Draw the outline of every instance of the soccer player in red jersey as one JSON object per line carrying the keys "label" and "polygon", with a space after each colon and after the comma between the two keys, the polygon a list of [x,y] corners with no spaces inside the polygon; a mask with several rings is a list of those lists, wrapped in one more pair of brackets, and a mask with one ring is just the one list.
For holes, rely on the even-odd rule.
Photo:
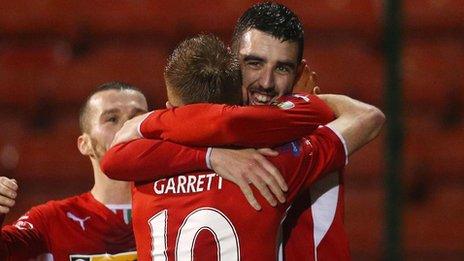
{"label": "soccer player in red jersey", "polygon": [[[95,182],[91,191],[80,195],[56,201],[50,201],[46,203],[32,208],[12,225],[6,225],[2,227],[0,239],[0,260],[28,260],[39,257],[43,260],[105,260],[109,258],[113,260],[137,260],[131,220],[131,186],[129,182],[112,180],[103,174],[99,166],[99,161],[112,141],[115,134],[126,120],[143,113],[147,111],[147,104],[144,95],[134,87],[121,83],[114,82],[102,85],[93,93],[89,97],[82,108],[79,121],[82,133],[77,140],[78,148],[83,155],[89,156],[93,169]],[[5,215],[13,205],[18,187],[15,180],[0,177],[0,211],[2,215],[2,222]]]}
{"label": "soccer player in red jersey", "polygon": [[[268,104],[276,97],[292,92],[292,88],[295,83],[297,72],[303,68],[302,58],[304,43],[303,27],[298,18],[291,10],[281,4],[271,3],[259,3],[246,10],[238,21],[234,31],[233,42],[234,49],[238,54],[242,69],[244,101],[248,101],[249,104]],[[292,206],[284,223],[285,241],[285,260],[350,260],[348,241],[344,226],[344,184],[341,169],[324,177],[313,185],[310,191],[303,196]]]}
{"label": "soccer player in red jersey", "polygon": [[[133,170],[132,178],[140,180],[134,190],[133,200],[134,208],[134,227],[140,260],[166,260],[170,258],[190,260],[194,257],[201,260],[223,258],[229,260],[276,260],[279,229],[287,208],[301,189],[306,188],[323,173],[340,168],[345,164],[346,154],[364,144],[377,134],[382,123],[382,114],[375,108],[352,100],[348,98],[325,96],[339,118],[325,127],[316,130],[313,134],[302,139],[279,147],[280,155],[271,159],[281,170],[289,185],[287,202],[275,208],[265,205],[261,212],[250,211],[243,198],[232,195],[239,195],[239,188],[210,172],[197,172],[154,181],[142,181],[157,171],[152,168],[164,163],[164,159],[150,156],[155,151],[161,148],[162,142],[154,140],[138,140],[118,145],[110,150],[102,161],[102,167],[110,177],[123,176],[114,172],[127,172],[119,169]],[[206,40],[206,45],[202,47],[202,39],[194,38],[183,43],[176,51],[184,49],[184,53],[196,58],[206,56],[210,59],[204,59],[206,66],[198,66],[202,62],[186,63],[187,80],[183,79],[180,85],[173,85],[171,79],[167,76],[168,95],[170,103],[177,106],[195,102],[218,102],[214,95],[194,96],[203,85],[203,93],[223,94],[227,89],[222,78],[216,75],[227,75],[230,71],[217,69],[212,70],[206,65],[223,63],[214,60],[221,58],[211,50],[226,49],[215,41]],[[158,114],[154,119],[170,117],[174,114],[185,116],[182,111],[188,111],[186,107]],[[296,105],[292,100],[279,103],[279,109],[290,110]],[[296,97],[311,104],[318,97],[300,96]],[[209,128],[204,126],[192,127],[191,131],[201,133]],[[345,145],[343,139],[333,129],[338,130],[348,140]],[[200,50],[208,50],[209,55],[197,50],[200,44]],[[197,158],[191,157],[184,160],[195,162]],[[206,105],[203,113],[211,114]],[[227,114],[227,107],[222,107],[222,113]],[[146,120],[150,121],[154,118],[150,116]],[[148,124],[156,128],[158,124]],[[178,59],[175,54],[171,59]],[[160,133],[152,130],[152,134]],[[202,77],[208,79],[199,81]],[[200,74],[207,72],[206,76]]]}

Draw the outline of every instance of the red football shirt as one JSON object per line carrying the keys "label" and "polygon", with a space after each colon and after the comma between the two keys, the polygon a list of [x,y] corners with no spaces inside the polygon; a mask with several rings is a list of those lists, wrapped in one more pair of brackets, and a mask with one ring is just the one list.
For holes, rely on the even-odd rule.
{"label": "red football shirt", "polygon": [[115,213],[99,202],[97,202],[90,192],[58,201],[51,201],[33,208],[20,218],[12,225],[3,226],[1,231],[0,252],[0,260],[27,260],[44,255],[51,255],[54,260],[100,260],[104,257],[112,257],[116,260],[137,260],[135,245],[131,222],[126,223],[123,217]]}
{"label": "red football shirt", "polygon": [[[186,110],[192,106],[179,108],[175,111],[164,110],[151,114],[142,124],[140,129],[143,135],[152,138],[162,138],[192,145],[203,145],[207,144],[215,146],[224,145],[229,143],[240,144],[244,146],[270,146],[281,143],[287,139],[299,136],[310,131],[319,123],[325,123],[333,119],[333,115],[328,107],[315,96],[309,95],[298,95],[281,97],[280,111],[267,107],[244,107],[216,105],[213,106],[204,104],[195,105],[201,112],[194,110]],[[294,203],[285,222],[286,238],[288,242],[285,246],[287,260],[311,260],[315,259],[314,253],[322,260],[329,258],[346,259],[349,255],[347,240],[343,225],[343,187],[338,185],[338,181],[332,184],[332,189],[323,192],[319,187],[326,189],[327,184],[313,186],[318,192],[306,195],[300,200]],[[157,141],[150,142],[142,140],[138,140],[133,143],[118,145],[107,154],[112,161],[107,167],[115,167],[107,173],[113,178],[128,180],[144,180],[151,178],[158,178],[178,174],[178,170],[187,171],[204,169],[203,159],[206,153],[205,151]],[[159,155],[143,167],[139,164],[139,171],[134,172],[130,166],[151,157],[150,153]],[[133,161],[132,155],[137,155],[137,161]],[[139,150],[138,146],[144,146],[145,150]],[[299,129],[307,123],[306,129]],[[220,134],[215,128],[221,128]],[[189,162],[197,164],[189,166]],[[175,160],[169,161],[170,156]]]}
{"label": "red football shirt", "polygon": [[[153,180],[187,172],[208,169],[207,163],[208,151],[203,148],[194,148],[172,143],[168,141],[195,146],[216,146],[241,145],[245,147],[272,147],[283,144],[307,135],[321,125],[325,124],[334,119],[333,113],[327,105],[315,95],[294,95],[281,97],[277,106],[251,106],[245,107],[214,104],[194,104],[166,110],[158,110],[153,112],[138,126],[142,136],[155,140],[150,141],[142,139],[116,145],[107,152],[100,163],[103,172],[112,179],[138,181]],[[167,142],[161,142],[162,138]]]}
{"label": "red football shirt", "polygon": [[258,212],[251,208],[240,190],[236,185],[225,180],[210,172],[197,172],[155,181],[136,184],[133,195],[133,219],[139,260],[193,260],[213,260],[219,257],[223,260],[273,260],[277,258],[279,242],[281,241],[281,224],[287,209],[301,190],[306,188],[322,174],[341,168],[345,163],[345,151],[343,143],[337,135],[327,127],[322,127],[306,138],[278,147],[279,155],[270,159],[280,170],[288,184],[287,203],[274,208],[264,203],[263,197],[257,197],[263,207],[262,211]]}
{"label": "red football shirt", "polygon": [[139,126],[139,132],[144,138],[165,140],[189,146],[212,146],[235,145],[247,147],[273,147],[308,135],[320,126],[326,124],[335,118],[332,111],[321,99],[314,95],[295,95],[279,97],[276,106],[235,106],[216,104],[192,104],[172,109],[158,110],[151,113]]}
{"label": "red football shirt", "polygon": [[[277,139],[290,139],[311,133],[318,124],[323,124],[333,119],[333,115],[327,113],[330,109],[314,95],[296,95],[280,97],[281,105],[283,110],[276,112],[270,106],[227,107],[218,112],[211,113],[211,109],[199,104],[196,111],[182,109],[176,113],[172,111],[163,111],[152,114],[141,124],[139,131],[145,137],[169,140],[187,145],[198,146],[216,146],[232,144],[237,145],[260,147],[271,147],[282,140]],[[299,200],[293,205],[285,222],[286,239],[285,250],[285,260],[291,261],[308,260],[349,260],[350,256],[347,236],[344,227],[344,193],[343,176],[339,173],[330,173],[330,177],[324,177],[322,181],[317,181],[311,189],[318,192],[308,194],[307,201]],[[266,122],[256,120],[257,116],[267,110],[267,115],[260,115]],[[302,128],[302,124],[315,123]],[[306,118],[301,112],[307,111]],[[260,107],[262,111],[255,110],[256,107]],[[235,114],[231,114],[231,110],[235,110]],[[288,100],[291,104],[284,104]]]}
{"label": "red football shirt", "polygon": [[350,260],[350,254],[348,240],[344,226],[344,196],[342,175],[342,171],[328,174],[315,182],[309,191],[305,191],[292,206],[284,223],[284,232],[285,256],[284,260],[290,261],[311,260]]}

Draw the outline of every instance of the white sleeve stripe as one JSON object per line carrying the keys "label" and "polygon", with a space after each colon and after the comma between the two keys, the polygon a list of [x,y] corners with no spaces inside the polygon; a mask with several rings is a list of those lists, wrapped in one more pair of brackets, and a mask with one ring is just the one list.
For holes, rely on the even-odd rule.
{"label": "white sleeve stripe", "polygon": [[205,159],[207,167],[208,167],[208,169],[212,170],[211,162],[210,155],[211,157],[212,147],[208,147],[206,154],[206,159]]}
{"label": "white sleeve stripe", "polygon": [[329,126],[325,125],[324,127],[326,127],[332,131],[340,140],[342,142],[345,154],[345,167],[348,163],[348,150],[346,142],[342,135],[336,130],[332,128]]}
{"label": "white sleeve stripe", "polygon": [[141,130],[141,126],[146,119],[153,113],[155,112],[153,111],[149,113],[144,117],[144,119],[138,124],[137,129],[137,131],[140,137],[145,138],[142,133]]}

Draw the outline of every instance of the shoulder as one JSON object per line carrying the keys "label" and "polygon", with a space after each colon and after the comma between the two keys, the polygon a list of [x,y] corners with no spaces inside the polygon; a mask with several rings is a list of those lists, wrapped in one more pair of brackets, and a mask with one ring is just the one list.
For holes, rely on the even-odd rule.
{"label": "shoulder", "polygon": [[294,94],[288,94],[280,97],[274,102],[273,103],[274,105],[278,105],[285,102],[289,102],[306,103],[310,103],[314,100],[319,100],[319,98],[315,95],[309,94],[298,93]]}
{"label": "shoulder", "polygon": [[75,208],[83,203],[87,197],[87,193],[79,195],[70,197],[58,200],[51,200],[43,204],[41,204],[31,208],[28,212],[29,213],[34,215],[38,215],[47,218],[52,217],[58,215],[64,211]]}
{"label": "shoulder", "polygon": [[320,98],[316,95],[310,94],[288,94],[290,95],[285,95],[277,99],[273,104],[283,110],[298,109],[317,111],[322,115],[326,116],[328,119],[333,120],[334,116],[333,112],[327,104]]}

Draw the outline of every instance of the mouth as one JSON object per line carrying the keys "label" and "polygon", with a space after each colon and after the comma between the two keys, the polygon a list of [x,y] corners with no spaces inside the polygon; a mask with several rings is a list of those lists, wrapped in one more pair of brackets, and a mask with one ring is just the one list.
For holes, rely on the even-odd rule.
{"label": "mouth", "polygon": [[256,92],[249,92],[249,104],[252,105],[268,105],[273,101],[276,96],[274,95],[267,94]]}

